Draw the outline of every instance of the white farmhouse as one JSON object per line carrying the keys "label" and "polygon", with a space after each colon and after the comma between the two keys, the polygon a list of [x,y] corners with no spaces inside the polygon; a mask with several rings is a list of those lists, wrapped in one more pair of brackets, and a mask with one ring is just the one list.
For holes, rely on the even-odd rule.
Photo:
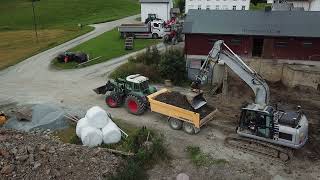
{"label": "white farmhouse", "polygon": [[250,0],[186,0],[185,3],[185,13],[187,13],[189,9],[197,9],[220,10],[249,10],[250,4]]}
{"label": "white farmhouse", "polygon": [[173,9],[173,4],[172,0],[140,0],[141,6],[141,21],[144,22],[149,16],[150,15],[156,15],[156,17],[165,21],[169,20],[170,18],[170,11],[172,7]]}
{"label": "white farmhouse", "polygon": [[[292,3],[294,8],[302,8],[306,11],[320,11],[320,0],[287,0],[284,2],[291,3]],[[267,3],[271,4],[278,3],[279,3],[279,0],[267,0]],[[282,2],[281,0],[280,3]]]}

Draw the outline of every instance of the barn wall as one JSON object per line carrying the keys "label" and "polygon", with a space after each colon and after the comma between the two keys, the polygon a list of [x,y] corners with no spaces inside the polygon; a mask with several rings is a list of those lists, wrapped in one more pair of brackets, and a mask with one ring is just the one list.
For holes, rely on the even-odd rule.
{"label": "barn wall", "polygon": [[[320,38],[294,38],[282,37],[278,38],[272,37],[260,37],[265,39],[264,40],[263,52],[262,56],[263,58],[272,59],[279,59],[302,60],[316,60],[320,61]],[[253,45],[253,37],[247,36],[223,35],[215,35],[193,34],[186,34],[185,45],[185,51],[187,55],[207,55],[211,49],[214,41],[219,39],[224,40],[227,45],[237,54],[246,57],[251,57],[252,53]]]}

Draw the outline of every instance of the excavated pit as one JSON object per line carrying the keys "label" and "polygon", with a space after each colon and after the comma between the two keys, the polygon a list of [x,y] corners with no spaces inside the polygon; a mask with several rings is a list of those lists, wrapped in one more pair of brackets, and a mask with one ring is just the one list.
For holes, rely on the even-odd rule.
{"label": "excavated pit", "polygon": [[188,100],[186,96],[178,92],[174,91],[170,92],[167,92],[160,94],[159,95],[155,97],[155,99],[161,102],[185,109],[191,111],[196,112],[200,114],[200,118],[203,118],[212,112],[214,109],[213,107],[206,105],[196,110],[192,107]]}

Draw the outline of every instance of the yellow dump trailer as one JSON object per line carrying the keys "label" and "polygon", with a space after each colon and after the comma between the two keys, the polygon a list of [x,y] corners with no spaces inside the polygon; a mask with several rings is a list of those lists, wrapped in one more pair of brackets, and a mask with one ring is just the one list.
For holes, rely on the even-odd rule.
{"label": "yellow dump trailer", "polygon": [[185,109],[161,102],[155,99],[157,96],[163,93],[170,92],[170,90],[164,88],[148,96],[148,100],[150,104],[150,107],[151,111],[159,113],[169,117],[169,124],[172,129],[178,130],[182,128],[186,132],[190,134],[194,134],[199,132],[201,127],[208,122],[213,119],[214,114],[217,112],[217,108],[205,117],[201,119],[200,118],[200,114],[195,112],[191,111]]}

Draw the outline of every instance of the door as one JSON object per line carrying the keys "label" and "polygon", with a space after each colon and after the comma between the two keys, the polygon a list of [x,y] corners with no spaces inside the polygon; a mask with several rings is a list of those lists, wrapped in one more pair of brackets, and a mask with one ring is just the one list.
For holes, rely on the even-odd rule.
{"label": "door", "polygon": [[261,57],[263,52],[263,48],[264,40],[263,38],[253,38],[253,42],[252,55],[254,57]]}

